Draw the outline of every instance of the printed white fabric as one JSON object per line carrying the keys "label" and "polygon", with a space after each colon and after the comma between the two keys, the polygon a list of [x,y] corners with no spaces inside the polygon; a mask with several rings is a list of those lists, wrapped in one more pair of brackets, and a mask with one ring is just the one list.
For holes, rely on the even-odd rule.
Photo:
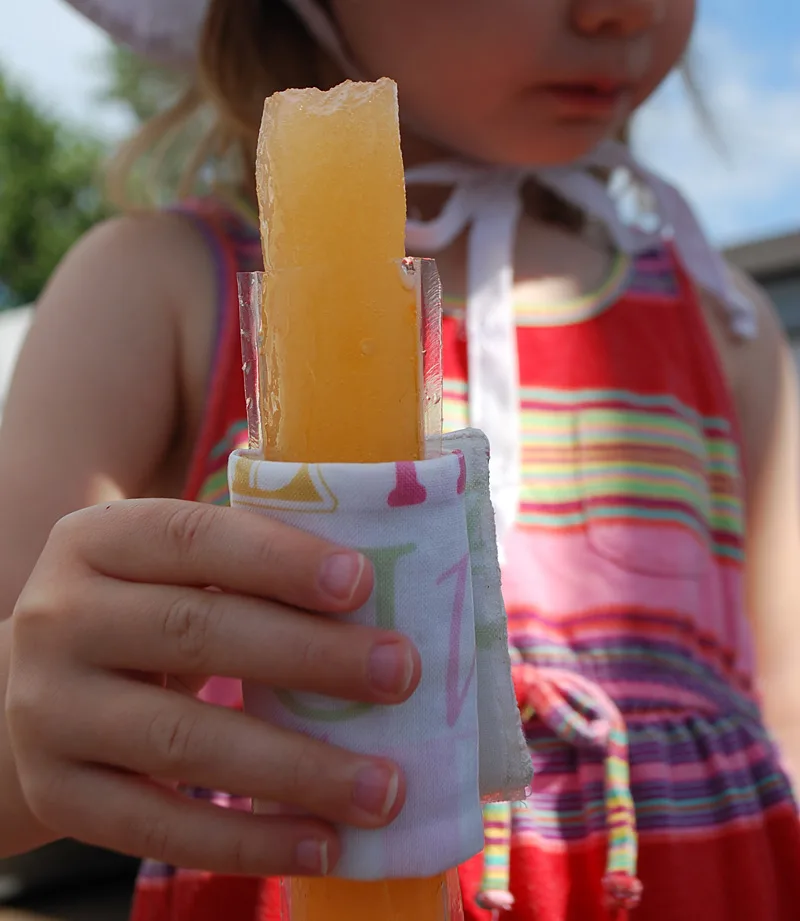
{"label": "printed white fabric", "polygon": [[460,864],[483,848],[481,798],[514,799],[521,797],[532,776],[512,686],[505,619],[488,488],[487,442],[480,432],[466,432],[447,438],[443,457],[417,462],[372,465],[286,464],[260,461],[248,452],[234,452],[228,465],[231,505],[262,513],[365,553],[375,567],[376,587],[370,602],[346,620],[395,629],[409,636],[419,648],[424,670],[420,687],[408,702],[397,707],[369,706],[325,699],[315,695],[281,693],[262,685],[245,684],[245,709],[253,715],[355,751],[391,757],[403,767],[408,781],[408,800],[399,818],[386,830],[341,829],[344,850],[337,875],[360,880],[429,876]]}

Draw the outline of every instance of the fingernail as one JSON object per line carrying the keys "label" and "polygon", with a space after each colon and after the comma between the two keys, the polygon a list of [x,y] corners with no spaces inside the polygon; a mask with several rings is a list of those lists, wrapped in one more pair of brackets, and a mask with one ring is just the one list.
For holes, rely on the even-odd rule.
{"label": "fingernail", "polygon": [[328,556],[323,563],[320,575],[320,586],[323,591],[337,600],[347,602],[351,600],[359,584],[365,565],[365,558],[360,553],[339,553]]}
{"label": "fingernail", "polygon": [[296,849],[296,860],[298,868],[307,873],[324,876],[329,872],[329,842],[325,840],[316,840],[312,839],[300,842]]}
{"label": "fingernail", "polygon": [[406,692],[413,678],[414,663],[407,645],[399,642],[378,643],[371,651],[368,664],[368,675],[371,683],[377,691],[394,695],[401,695]]}
{"label": "fingernail", "polygon": [[354,785],[353,798],[355,805],[363,811],[381,818],[386,818],[391,812],[395,805],[399,790],[399,777],[396,769],[384,764],[372,764],[361,769],[356,776]]}

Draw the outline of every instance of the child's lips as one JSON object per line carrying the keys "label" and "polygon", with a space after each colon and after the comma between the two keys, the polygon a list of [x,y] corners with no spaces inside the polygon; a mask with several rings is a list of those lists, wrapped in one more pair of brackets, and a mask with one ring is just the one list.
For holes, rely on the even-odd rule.
{"label": "child's lips", "polygon": [[623,83],[597,80],[546,84],[540,90],[568,115],[591,117],[606,117],[615,114],[627,100],[630,94],[630,85]]}

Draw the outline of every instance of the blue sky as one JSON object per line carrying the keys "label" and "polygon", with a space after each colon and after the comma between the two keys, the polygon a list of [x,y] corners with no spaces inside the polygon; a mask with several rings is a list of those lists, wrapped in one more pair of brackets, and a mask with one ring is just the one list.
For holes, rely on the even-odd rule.
{"label": "blue sky", "polygon": [[[800,3],[796,0],[699,0],[700,15],[694,48],[698,74],[723,142],[724,155],[717,154],[696,120],[679,81],[671,78],[642,112],[635,137],[638,151],[644,160],[682,188],[698,210],[705,225],[718,242],[727,243],[800,228]],[[126,125],[117,112],[97,105],[96,61],[105,39],[61,0],[7,0],[0,14],[0,62],[47,106],[71,120],[113,137],[124,133]]]}
{"label": "blue sky", "polygon": [[699,0],[700,16],[693,49],[698,75],[722,143],[722,154],[716,152],[697,123],[678,80],[672,77],[640,115],[637,136],[640,154],[688,194],[717,240],[729,242],[800,228],[800,4],[795,0]]}

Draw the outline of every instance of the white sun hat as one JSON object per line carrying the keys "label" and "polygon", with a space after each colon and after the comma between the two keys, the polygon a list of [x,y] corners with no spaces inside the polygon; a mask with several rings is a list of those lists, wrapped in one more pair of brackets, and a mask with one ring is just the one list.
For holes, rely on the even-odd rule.
{"label": "white sun hat", "polygon": [[[176,67],[191,68],[195,62],[200,32],[211,0],[65,0],[73,7],[105,31],[116,41],[130,48],[142,56]],[[355,75],[355,69],[343,53],[337,36],[328,17],[314,0],[283,0],[287,5],[294,8],[316,38],[339,63],[348,76]]]}
{"label": "white sun hat", "polygon": [[77,10],[105,31],[116,41],[147,57],[176,66],[191,66],[195,57],[200,30],[208,7],[208,0],[66,0]]}

